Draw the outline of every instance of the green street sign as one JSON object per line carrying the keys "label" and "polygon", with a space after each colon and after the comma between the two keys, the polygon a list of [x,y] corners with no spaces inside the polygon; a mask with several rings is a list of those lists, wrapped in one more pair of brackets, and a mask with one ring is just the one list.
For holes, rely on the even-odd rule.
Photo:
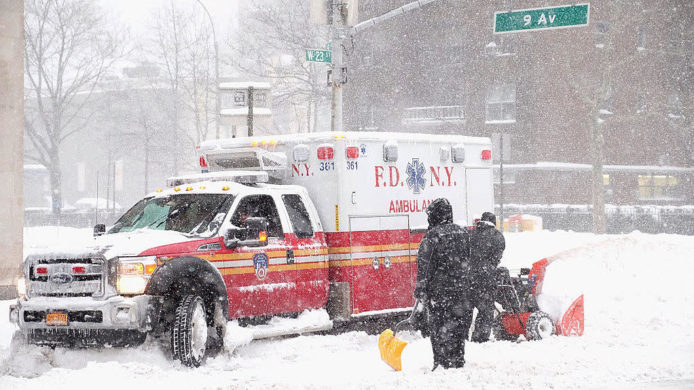
{"label": "green street sign", "polygon": [[306,61],[314,62],[331,63],[332,61],[332,53],[330,50],[318,49],[306,49],[305,51]]}
{"label": "green street sign", "polygon": [[518,10],[495,12],[494,19],[494,34],[512,33],[517,32],[542,30],[586,26],[589,22],[589,3],[543,8],[538,8]]}

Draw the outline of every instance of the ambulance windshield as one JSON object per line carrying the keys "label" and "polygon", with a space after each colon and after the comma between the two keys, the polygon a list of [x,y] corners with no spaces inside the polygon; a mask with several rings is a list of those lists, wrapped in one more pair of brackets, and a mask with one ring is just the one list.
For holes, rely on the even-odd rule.
{"label": "ambulance windshield", "polygon": [[129,232],[138,229],[166,230],[179,232],[189,235],[208,237],[215,235],[221,225],[234,199],[233,195],[219,194],[183,194],[164,197],[156,197],[146,198],[136,204],[122,216],[107,233]]}

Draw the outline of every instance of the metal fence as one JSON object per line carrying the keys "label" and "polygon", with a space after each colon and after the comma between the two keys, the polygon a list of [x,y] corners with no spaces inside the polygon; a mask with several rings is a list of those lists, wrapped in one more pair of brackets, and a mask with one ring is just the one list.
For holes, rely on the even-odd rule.
{"label": "metal fence", "polygon": [[[629,233],[635,231],[639,231],[647,233],[664,233],[688,235],[694,235],[694,206],[622,206],[606,205],[607,233],[612,234]],[[517,214],[527,214],[542,217],[544,230],[570,230],[580,232],[592,232],[592,206],[584,205],[504,205],[504,217]],[[499,215],[499,205],[496,205],[496,211]]]}

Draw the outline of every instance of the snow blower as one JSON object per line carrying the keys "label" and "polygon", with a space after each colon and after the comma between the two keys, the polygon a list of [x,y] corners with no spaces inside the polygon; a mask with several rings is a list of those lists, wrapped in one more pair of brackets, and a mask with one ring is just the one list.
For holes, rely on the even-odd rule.
{"label": "snow blower", "polygon": [[401,356],[404,349],[408,343],[398,338],[397,334],[401,326],[411,323],[415,317],[420,303],[420,301],[416,300],[412,310],[412,314],[406,319],[396,324],[395,330],[387,329],[380,334],[378,341],[378,346],[382,360],[397,371],[401,371],[402,367]]}
{"label": "snow blower", "polygon": [[584,329],[584,309],[583,294],[574,300],[562,317],[555,321],[546,313],[540,310],[536,298],[541,292],[546,268],[551,260],[543,259],[533,264],[532,269],[522,268],[517,277],[511,277],[508,269],[502,267],[497,270],[497,288],[495,300],[500,304],[503,310],[498,311],[493,329],[496,340],[516,341],[521,333],[529,340],[540,340],[555,334],[567,336],[572,335],[582,336]]}

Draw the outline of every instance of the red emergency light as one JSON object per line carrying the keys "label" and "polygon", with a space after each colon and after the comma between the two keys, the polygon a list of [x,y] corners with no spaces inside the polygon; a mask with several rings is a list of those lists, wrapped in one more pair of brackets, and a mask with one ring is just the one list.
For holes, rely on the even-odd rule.
{"label": "red emergency light", "polygon": [[334,157],[334,150],[332,146],[321,146],[317,148],[317,155],[318,159],[333,159]]}
{"label": "red emergency light", "polygon": [[72,269],[73,274],[82,274],[86,273],[86,268],[83,266],[74,266]]}
{"label": "red emergency light", "polygon": [[357,146],[347,146],[346,149],[346,154],[347,158],[351,159],[355,159],[359,157],[359,147]]}
{"label": "red emergency light", "polygon": [[36,274],[47,274],[48,272],[47,267],[37,267],[36,270]]}
{"label": "red emergency light", "polygon": [[491,150],[482,150],[481,156],[482,160],[491,160],[492,154],[491,155]]}
{"label": "red emergency light", "polygon": [[200,156],[199,160],[201,169],[202,168],[207,168],[208,166],[207,162],[206,161],[204,156]]}

